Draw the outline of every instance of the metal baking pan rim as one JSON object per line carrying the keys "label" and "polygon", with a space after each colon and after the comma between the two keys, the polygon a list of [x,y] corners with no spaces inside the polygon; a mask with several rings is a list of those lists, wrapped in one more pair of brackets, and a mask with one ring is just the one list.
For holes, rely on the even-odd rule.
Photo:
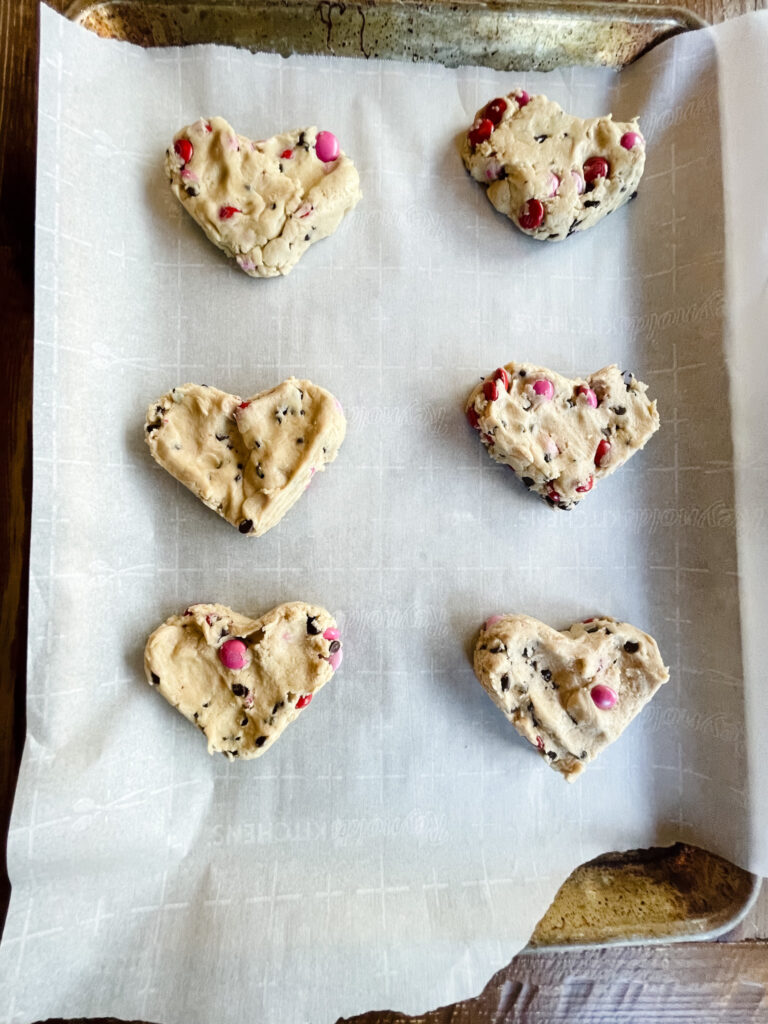
{"label": "metal baking pan rim", "polygon": [[[565,0],[554,2],[537,3],[533,0],[432,0],[358,0],[353,6],[362,12],[366,8],[389,8],[400,13],[410,9],[428,11],[448,8],[469,14],[485,12],[538,14],[545,17],[554,17],[577,14],[585,20],[601,21],[614,20],[618,17],[630,22],[673,20],[683,27],[694,29],[707,27],[710,23],[693,11],[678,5],[635,4],[627,2],[605,3],[600,0]],[[71,0],[62,13],[71,20],[78,21],[98,10],[112,7],[121,0]],[[186,0],[185,9],[208,8],[224,13],[228,9],[270,7],[270,0],[256,0],[250,3],[218,3],[213,0]],[[312,3],[308,0],[279,0],[279,6],[284,8],[321,7],[323,3]],[[173,3],[154,0],[158,5],[173,8]],[[326,0],[327,6],[340,6],[331,0]]]}

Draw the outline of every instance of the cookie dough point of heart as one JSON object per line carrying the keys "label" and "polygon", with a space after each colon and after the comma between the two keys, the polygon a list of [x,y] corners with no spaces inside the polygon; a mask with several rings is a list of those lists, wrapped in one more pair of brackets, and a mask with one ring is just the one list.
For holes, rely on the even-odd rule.
{"label": "cookie dough point of heart", "polygon": [[608,710],[614,707],[618,700],[618,696],[612,688],[599,684],[591,688],[590,695],[596,707],[602,710]]}
{"label": "cookie dough point of heart", "polygon": [[330,163],[334,161],[338,158],[340,151],[340,147],[337,137],[332,133],[328,131],[320,131],[317,136],[315,149],[318,157],[323,163]]}
{"label": "cookie dough point of heart", "polygon": [[224,667],[233,671],[238,671],[245,668],[248,663],[248,657],[246,644],[238,638],[233,638],[226,641],[219,649],[219,658]]}

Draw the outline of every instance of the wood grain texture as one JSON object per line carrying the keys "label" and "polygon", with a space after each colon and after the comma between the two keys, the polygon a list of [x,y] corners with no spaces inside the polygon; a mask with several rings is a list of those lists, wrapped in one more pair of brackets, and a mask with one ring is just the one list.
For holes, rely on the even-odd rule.
{"label": "wood grain texture", "polygon": [[[0,0],[0,300],[2,304],[2,326],[0,330],[4,365],[0,380],[0,631],[11,640],[0,647],[0,837],[6,834],[25,730],[24,712],[28,583],[27,563],[31,485],[31,428],[33,324],[33,255],[36,115],[37,11],[32,0]],[[0,928],[5,919],[10,890],[7,877],[4,840],[0,862]]]}
{"label": "wood grain texture", "polygon": [[[36,111],[37,12],[35,0],[0,0],[0,299],[2,306],[0,341],[5,360],[0,382],[0,626],[9,640],[0,651],[0,837],[5,835],[23,742],[29,523],[31,487],[31,418],[33,331],[33,248]],[[577,1024],[582,1021],[628,1024],[665,1020],[703,1024],[738,1024],[768,1020],[768,944],[732,942],[715,944],[613,949],[518,957],[490,983],[480,998],[415,1019],[433,1024],[505,1024],[517,1021]],[[768,0],[688,0],[686,7],[712,23],[768,6]],[[768,938],[768,890],[765,886],[757,907],[731,938]],[[0,863],[0,927],[4,920],[9,893],[3,842]],[[371,1014],[355,1019],[355,1024],[392,1024],[410,1019],[390,1014]],[[50,6],[62,10],[68,0],[52,0]]]}

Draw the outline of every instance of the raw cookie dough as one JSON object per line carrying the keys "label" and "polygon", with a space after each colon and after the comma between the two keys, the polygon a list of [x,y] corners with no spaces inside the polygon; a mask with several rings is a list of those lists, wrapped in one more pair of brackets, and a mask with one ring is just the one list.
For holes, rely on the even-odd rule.
{"label": "raw cookie dough", "polygon": [[303,494],[314,473],[335,459],[346,432],[346,422],[341,406],[334,396],[311,382],[292,378],[247,400],[205,385],[183,384],[148,406],[144,437],[155,460],[211,508],[246,535],[259,536],[271,529]]}
{"label": "raw cookie dough", "polygon": [[669,676],[654,639],[635,627],[608,617],[591,618],[560,632],[526,615],[511,614],[491,617],[482,628],[474,651],[474,670],[479,681],[520,734],[536,747],[550,766],[572,781],[607,745],[615,741]]}
{"label": "raw cookie dough", "polygon": [[510,466],[528,488],[541,496],[553,507],[569,511],[591,491],[596,481],[613,473],[647,442],[660,425],[655,402],[646,397],[647,386],[613,364],[583,378],[568,379],[551,370],[528,363],[509,363],[476,387],[469,396],[465,411],[470,424],[480,432],[481,440],[494,460]]}
{"label": "raw cookie dough", "polygon": [[240,135],[221,117],[200,120],[178,132],[166,154],[165,166],[173,192],[210,239],[252,277],[271,277],[288,274],[311,244],[334,233],[343,218],[361,199],[358,173],[353,163],[341,150],[334,134],[310,126],[256,142]]}
{"label": "raw cookie dough", "polygon": [[278,606],[254,621],[220,604],[195,604],[180,615],[171,617],[151,634],[145,649],[146,680],[206,735],[209,753],[222,752],[230,759],[260,757],[312,699],[313,695],[328,681],[343,660],[339,632],[331,615],[322,608],[295,601]]}
{"label": "raw cookie dough", "polygon": [[461,144],[462,159],[472,176],[487,187],[487,197],[497,210],[509,217],[521,231],[537,239],[560,240],[590,227],[635,196],[645,163],[645,142],[639,132],[637,119],[625,123],[613,121],[611,115],[586,120],[565,113],[560,106],[542,95],[529,96],[523,89],[492,100],[479,112]]}

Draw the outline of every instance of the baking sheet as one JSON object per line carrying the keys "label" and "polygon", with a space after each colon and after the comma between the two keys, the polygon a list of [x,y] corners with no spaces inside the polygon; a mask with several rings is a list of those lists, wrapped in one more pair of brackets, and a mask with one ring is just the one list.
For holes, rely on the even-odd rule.
{"label": "baking sheet", "polygon": [[[621,75],[587,69],[511,77],[487,70],[271,57],[216,49],[146,53],[96,39],[43,9],[39,146],[34,491],[27,741],[9,848],[13,896],[0,954],[0,996],[9,1022],[66,1014],[179,1021],[324,1020],[383,1005],[412,1012],[474,994],[521,947],[569,870],[602,851],[688,840],[765,874],[765,794],[754,764],[766,737],[765,706],[741,680],[741,600],[752,601],[752,576],[735,570],[762,539],[763,521],[734,503],[734,464],[741,481],[747,445],[743,402],[729,403],[725,319],[757,309],[753,277],[734,290],[730,268],[752,257],[768,223],[759,204],[724,237],[720,120],[747,96],[734,74],[719,97],[713,36],[698,33],[663,45]],[[143,683],[140,651],[153,625],[192,601],[218,599],[252,614],[295,597],[322,603],[337,614],[345,640],[345,663],[333,683],[263,760],[241,764],[207,759],[199,736]],[[252,137],[315,121],[334,130],[360,169],[365,199],[333,238],[313,248],[286,280],[254,282],[230,269],[165,190],[161,155],[176,127],[216,111]],[[249,545],[150,462],[142,440],[143,409],[169,387],[191,378],[242,393],[267,387],[294,371],[333,389],[348,412],[349,432],[340,456],[276,530]],[[655,634],[673,677],[624,737],[569,787],[522,744],[474,681],[468,658],[479,622],[494,611],[520,609],[557,624],[606,610]],[[519,84],[585,114],[640,115],[649,155],[641,196],[630,208],[563,246],[534,246],[500,219],[461,168],[453,137],[486,99]],[[665,424],[650,446],[571,515],[550,513],[486,458],[460,409],[477,376],[520,357],[577,374],[616,360],[650,382]],[[726,154],[728,181],[740,181],[739,140]],[[750,97],[755,125],[768,124],[762,97]],[[762,40],[767,19],[755,18],[742,31]],[[747,363],[748,329],[730,358]]]}

